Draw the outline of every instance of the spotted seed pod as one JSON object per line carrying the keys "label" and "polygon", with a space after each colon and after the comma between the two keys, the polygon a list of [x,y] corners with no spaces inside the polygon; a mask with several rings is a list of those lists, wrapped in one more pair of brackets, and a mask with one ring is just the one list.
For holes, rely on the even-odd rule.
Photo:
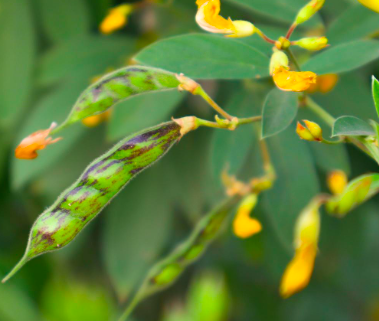
{"label": "spotted seed pod", "polygon": [[235,196],[226,200],[208,214],[198,223],[193,232],[186,241],[181,244],[170,254],[164,259],[151,268],[141,286],[123,317],[125,319],[131,313],[133,308],[140,302],[149,296],[166,288],[177,280],[186,267],[201,257],[209,244],[213,241],[220,231],[228,217],[228,215],[239,200],[240,196]]}
{"label": "spotted seed pod", "polygon": [[54,130],[55,133],[60,129],[87,117],[101,113],[105,111],[116,104],[139,94],[157,91],[163,91],[177,88],[180,83],[174,74],[163,70],[145,66],[130,66],[125,68],[120,69],[108,74],[86,89],[79,97],[72,109],[68,117],[59,127]]}
{"label": "spotted seed pod", "polygon": [[4,282],[22,267],[27,261],[41,254],[61,248],[70,243],[76,236],[122,189],[132,178],[162,157],[182,136],[181,131],[182,127],[176,121],[171,121],[134,134],[121,141],[106,153],[92,162],[85,170],[78,180],[60,195],[56,202],[39,216],[32,227],[27,248],[24,256],[18,264],[3,281]]}

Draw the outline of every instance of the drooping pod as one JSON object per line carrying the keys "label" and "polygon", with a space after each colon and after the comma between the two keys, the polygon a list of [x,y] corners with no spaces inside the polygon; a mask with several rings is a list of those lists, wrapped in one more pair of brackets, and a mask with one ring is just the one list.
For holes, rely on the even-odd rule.
{"label": "drooping pod", "polygon": [[24,257],[2,282],[4,282],[20,269],[27,261],[41,254],[59,249],[69,244],[84,227],[113,199],[132,178],[161,158],[184,135],[185,123],[180,121],[184,119],[164,123],[129,136],[121,141],[106,153],[92,162],[85,170],[78,180],[61,194],[54,204],[42,213],[35,222],[31,230],[28,245]]}
{"label": "drooping pod", "polygon": [[239,196],[233,196],[226,200],[206,215],[197,225],[188,239],[181,244],[171,253],[164,259],[152,267],[148,273],[140,288],[124,313],[120,320],[125,320],[133,310],[135,306],[148,297],[166,288],[177,280],[186,267],[201,257],[209,244],[213,241],[220,231],[227,219],[229,214],[240,198]]}
{"label": "drooping pod", "polygon": [[95,83],[86,89],[79,97],[66,120],[58,127],[53,132],[57,131],[62,128],[85,118],[105,111],[116,104],[133,96],[144,93],[176,89],[180,84],[174,73],[146,66],[130,66],[115,71],[106,75]]}

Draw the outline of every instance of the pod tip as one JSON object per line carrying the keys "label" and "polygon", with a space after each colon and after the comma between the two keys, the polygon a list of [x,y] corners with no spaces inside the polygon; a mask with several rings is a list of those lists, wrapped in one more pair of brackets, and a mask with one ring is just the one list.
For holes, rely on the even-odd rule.
{"label": "pod tip", "polygon": [[29,261],[29,258],[25,255],[17,264],[2,280],[1,283],[5,283],[14,275]]}

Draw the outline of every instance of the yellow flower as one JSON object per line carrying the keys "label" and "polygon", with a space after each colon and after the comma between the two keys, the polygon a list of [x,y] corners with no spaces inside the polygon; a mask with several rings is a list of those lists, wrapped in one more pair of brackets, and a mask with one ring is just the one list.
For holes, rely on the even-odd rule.
{"label": "yellow flower", "polygon": [[124,4],[111,9],[110,9],[108,14],[104,19],[100,25],[100,31],[104,34],[109,34],[123,27],[127,22],[127,17],[133,10],[133,6],[128,4]]}
{"label": "yellow flower", "polygon": [[327,178],[327,184],[331,192],[336,195],[341,194],[344,190],[347,185],[348,181],[346,174],[342,171],[340,170],[336,170],[331,172],[330,172]]}
{"label": "yellow flower", "polygon": [[108,110],[102,113],[84,118],[82,121],[83,124],[88,127],[95,127],[101,123],[106,121],[110,118],[112,111],[111,109]]}
{"label": "yellow flower", "polygon": [[301,290],[307,286],[310,280],[313,271],[315,259],[317,254],[317,247],[320,229],[320,216],[318,210],[320,205],[319,201],[312,201],[310,205],[301,213],[297,221],[295,229],[295,255],[291,262],[288,265],[283,275],[280,288],[280,292],[283,297],[286,298]]}
{"label": "yellow flower", "polygon": [[230,18],[226,19],[219,15],[221,8],[220,0],[197,0],[196,2],[198,9],[196,16],[196,21],[199,26],[203,29],[209,32],[214,33],[226,34],[230,37],[234,37],[238,38],[250,36],[254,34],[255,30],[254,25],[247,21],[232,21]]}
{"label": "yellow flower", "polygon": [[56,123],[52,123],[49,129],[36,131],[36,132],[23,139],[17,147],[15,151],[15,157],[19,159],[34,159],[38,157],[37,151],[46,148],[47,145],[55,143],[62,138],[51,139],[53,138],[49,137],[51,130],[55,128],[57,124]]}
{"label": "yellow flower", "polygon": [[339,77],[337,74],[326,74],[317,77],[317,80],[315,84],[311,84],[311,85],[307,91],[311,93],[319,92],[324,94],[329,92],[333,90],[337,83],[338,83]]}
{"label": "yellow flower", "polygon": [[379,1],[377,0],[358,0],[359,2],[368,8],[379,13]]}
{"label": "yellow flower", "polygon": [[317,77],[315,73],[308,71],[304,72],[300,72],[290,71],[287,67],[282,66],[275,69],[273,73],[273,79],[275,83],[278,88],[284,91],[288,91],[299,92],[306,91],[310,86],[312,84],[316,83]]}
{"label": "yellow flower", "polygon": [[251,194],[244,199],[238,208],[236,216],[233,222],[233,230],[236,236],[242,238],[246,238],[250,237],[255,234],[260,232],[262,229],[261,223],[257,220],[249,216],[251,212],[255,206],[257,202],[257,194]]}

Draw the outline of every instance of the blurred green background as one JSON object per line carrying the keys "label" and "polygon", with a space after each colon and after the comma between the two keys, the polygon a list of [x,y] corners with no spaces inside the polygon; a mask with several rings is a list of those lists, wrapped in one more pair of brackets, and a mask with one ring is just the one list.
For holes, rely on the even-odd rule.
{"label": "blurred green background", "polygon": [[[195,115],[209,119],[214,114],[199,98],[176,92],[166,92],[135,97],[117,106],[108,121],[92,129],[78,124],[64,134],[64,140],[41,152],[38,159],[31,161],[15,160],[12,152],[22,138],[39,129],[48,128],[52,121],[62,122],[79,95],[95,77],[128,64],[139,51],[152,42],[172,36],[200,31],[194,20],[196,11],[195,0],[179,0],[149,5],[133,13],[126,27],[110,36],[101,35],[97,27],[110,8],[123,2],[107,0],[0,0],[0,276],[4,276],[23,254],[31,222],[70,184],[78,177],[86,165],[127,134],[167,120],[172,116]],[[292,255],[291,243],[293,222],[300,211],[318,191],[325,191],[325,177],[329,170],[342,169],[352,177],[378,169],[373,161],[352,147],[314,145],[299,140],[292,125],[288,130],[267,140],[279,178],[274,188],[262,197],[255,214],[263,223],[263,232],[247,240],[236,239],[229,226],[201,260],[189,269],[173,287],[147,300],[136,309],[133,320],[156,321],[334,320],[379,320],[379,230],[378,199],[374,199],[355,210],[342,220],[323,215],[320,251],[310,285],[302,292],[287,300],[280,299],[278,292],[280,277]],[[253,125],[231,132],[202,129],[185,137],[163,160],[131,182],[116,199],[69,247],[29,262],[9,283],[0,286],[0,321],[26,321],[43,320],[60,321],[115,320],[151,265],[169,252],[188,235],[200,217],[224,196],[219,176],[228,162],[231,172],[246,180],[262,173],[257,133]],[[319,32],[323,24],[332,45],[366,37],[379,31],[379,15],[362,7],[354,0],[328,0],[319,16],[297,31],[298,37]],[[376,117],[370,91],[370,76],[379,74],[377,61],[358,70],[343,74],[332,93],[314,95],[315,100],[335,116],[352,115],[365,119]],[[252,21],[274,38],[283,34],[297,11],[307,1],[299,0],[226,0],[221,3],[223,15]],[[203,80],[202,85],[227,111],[240,117],[260,114],[265,95],[272,87],[271,80]],[[271,48],[256,37],[242,40],[269,55]],[[299,118],[319,119],[300,110]],[[300,59],[307,60],[307,53],[299,51]]]}

